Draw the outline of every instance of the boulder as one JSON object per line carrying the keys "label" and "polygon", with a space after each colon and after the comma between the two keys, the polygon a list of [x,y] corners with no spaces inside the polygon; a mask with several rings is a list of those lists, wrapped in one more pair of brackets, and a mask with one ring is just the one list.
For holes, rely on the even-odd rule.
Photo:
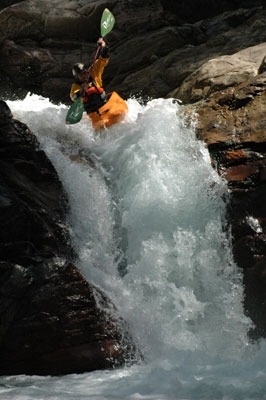
{"label": "boulder", "polygon": [[70,237],[66,223],[67,199],[60,181],[54,168],[40,147],[36,138],[24,124],[14,119],[5,101],[0,101],[0,166],[0,219],[1,223],[0,242],[0,312],[1,316],[0,337],[0,374],[31,374],[48,375],[83,372],[121,365],[134,352],[125,322],[117,314],[109,299],[97,288],[85,280],[75,265],[76,256],[71,246]]}
{"label": "boulder", "polygon": [[183,81],[178,90],[173,93],[174,97],[180,98],[185,102],[195,102],[204,98],[208,98],[211,94],[225,89],[229,87],[233,87],[257,75],[260,69],[261,74],[263,66],[262,59],[262,55],[266,53],[266,42],[258,45],[253,46],[231,55],[225,55],[209,60],[196,70]]}
{"label": "boulder", "polygon": [[203,102],[198,105],[194,105],[199,117],[198,127],[197,128],[198,136],[209,145],[217,143],[236,145],[243,143],[263,143],[265,140],[265,108],[266,94],[265,90],[266,82],[266,73],[263,73],[234,87],[229,87],[228,89],[216,92]]}
{"label": "boulder", "polygon": [[[111,50],[111,61],[105,70],[104,84],[107,91],[117,90],[124,98],[135,95],[145,98],[154,97],[176,97],[185,102],[194,101],[209,94],[208,89],[191,92],[190,82],[193,78],[193,73],[208,61],[218,57],[229,56],[244,49],[266,41],[265,22],[265,10],[260,7],[251,6],[251,2],[246,1],[246,9],[231,9],[218,15],[214,13],[213,18],[200,20],[193,18],[187,19],[184,7],[180,7],[174,12],[170,12],[167,3],[156,0],[143,2],[135,1],[95,1],[83,2],[76,0],[69,1],[55,0],[49,3],[44,0],[25,0],[0,11],[0,84],[5,85],[8,97],[16,93],[21,98],[29,91],[45,96],[56,102],[70,104],[69,91],[72,80],[71,71],[73,64],[77,62],[90,62],[95,49],[96,40],[100,34],[100,19],[104,8],[108,7],[115,15],[116,21],[113,31],[106,38]],[[240,79],[252,73],[252,66],[247,59],[245,63],[246,72],[231,71],[231,81],[236,81],[238,74]],[[217,81],[210,84],[214,88],[219,88],[218,76]],[[226,60],[220,64],[220,68],[227,64]],[[226,3],[221,9],[228,10]]]}
{"label": "boulder", "polygon": [[192,111],[197,113],[197,135],[199,139],[204,141],[208,147],[214,167],[223,178],[227,180],[230,193],[230,202],[228,206],[228,218],[232,235],[233,254],[236,263],[243,272],[245,292],[244,305],[247,313],[254,323],[254,327],[249,334],[252,338],[266,337],[266,312],[265,308],[266,296],[266,234],[266,210],[265,206],[266,198],[266,120],[265,116],[266,94],[266,71],[238,85],[214,93],[207,99],[194,104]]}

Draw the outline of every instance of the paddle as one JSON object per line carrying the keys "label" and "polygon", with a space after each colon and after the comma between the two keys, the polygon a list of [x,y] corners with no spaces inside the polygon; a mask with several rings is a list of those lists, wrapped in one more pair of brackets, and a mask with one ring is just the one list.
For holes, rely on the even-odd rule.
{"label": "paddle", "polygon": [[113,28],[115,21],[115,19],[113,15],[110,11],[110,10],[106,8],[103,12],[101,20],[101,36],[104,37],[109,33],[110,33]]}
{"label": "paddle", "polygon": [[72,104],[68,110],[66,117],[66,124],[74,124],[79,122],[82,118],[84,110],[82,99],[82,97],[78,97]]}
{"label": "paddle", "polygon": [[[66,116],[66,124],[74,124],[79,122],[82,118],[84,109],[83,107],[82,98],[78,97],[72,104],[69,109]],[[109,9],[105,8],[102,15],[101,20],[100,27],[101,33],[101,37],[105,37],[108,33],[110,33],[113,28],[115,21],[115,19],[113,15],[110,11]],[[100,46],[99,46],[95,55],[94,59],[95,61],[97,57],[100,49]]]}

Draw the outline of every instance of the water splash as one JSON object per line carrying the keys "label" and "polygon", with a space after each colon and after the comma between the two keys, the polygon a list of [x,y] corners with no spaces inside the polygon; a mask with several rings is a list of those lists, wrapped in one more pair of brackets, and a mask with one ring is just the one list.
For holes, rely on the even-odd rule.
{"label": "water splash", "polygon": [[[243,311],[243,297],[242,276],[233,261],[229,234],[225,227],[227,186],[212,168],[208,152],[203,143],[196,140],[193,128],[186,127],[182,118],[182,107],[171,100],[156,99],[143,106],[135,99],[128,99],[129,114],[124,122],[96,135],[86,119],[76,126],[65,126],[66,105],[57,106],[35,95],[29,95],[24,101],[8,102],[15,116],[29,125],[56,168],[69,197],[71,209],[69,223],[74,244],[79,253],[79,266],[86,278],[103,289],[115,304],[121,316],[129,323],[131,331],[146,359],[143,364],[115,371],[98,372],[70,377],[39,379],[18,378],[19,382],[26,382],[28,398],[44,398],[75,399],[90,398],[99,399],[204,399],[264,398],[251,396],[261,395],[265,387],[263,356],[265,352],[263,341],[258,349],[249,343],[247,335],[250,324]],[[16,393],[16,385],[8,379],[4,381],[6,396]],[[256,392],[252,379],[260,385]]]}

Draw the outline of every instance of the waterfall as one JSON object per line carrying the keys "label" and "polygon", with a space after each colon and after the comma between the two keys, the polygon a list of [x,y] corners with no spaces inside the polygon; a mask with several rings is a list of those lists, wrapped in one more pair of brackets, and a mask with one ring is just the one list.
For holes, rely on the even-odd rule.
{"label": "waterfall", "polygon": [[[29,94],[24,100],[8,102],[15,117],[28,125],[36,135],[42,147],[54,165],[68,195],[70,206],[68,222],[73,244],[79,256],[77,264],[85,278],[102,289],[114,303],[119,314],[127,321],[134,340],[144,356],[143,363],[116,370],[56,378],[24,377],[16,378],[8,377],[4,382],[5,398],[21,392],[21,385],[27,386],[24,392],[27,397],[17,396],[18,400],[38,398],[32,386],[36,386],[50,399],[178,399],[251,399],[254,393],[262,394],[265,387],[265,370],[263,366],[264,343],[250,344],[247,333],[251,325],[243,310],[243,294],[242,275],[232,258],[230,231],[226,223],[226,209],[228,198],[227,184],[212,167],[208,151],[204,143],[196,139],[194,127],[185,125],[181,106],[171,99],[154,99],[144,105],[136,99],[128,99],[129,114],[124,121],[98,134],[94,133],[86,116],[78,125],[65,126],[66,105],[53,105],[48,99]],[[254,384],[259,381],[259,390]]]}

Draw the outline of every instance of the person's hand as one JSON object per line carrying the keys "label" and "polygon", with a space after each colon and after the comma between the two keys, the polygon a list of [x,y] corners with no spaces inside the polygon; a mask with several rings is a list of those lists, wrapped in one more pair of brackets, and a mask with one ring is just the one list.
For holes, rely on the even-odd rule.
{"label": "person's hand", "polygon": [[106,45],[105,40],[104,42],[104,38],[100,37],[97,42],[97,45],[103,47],[107,46]]}

